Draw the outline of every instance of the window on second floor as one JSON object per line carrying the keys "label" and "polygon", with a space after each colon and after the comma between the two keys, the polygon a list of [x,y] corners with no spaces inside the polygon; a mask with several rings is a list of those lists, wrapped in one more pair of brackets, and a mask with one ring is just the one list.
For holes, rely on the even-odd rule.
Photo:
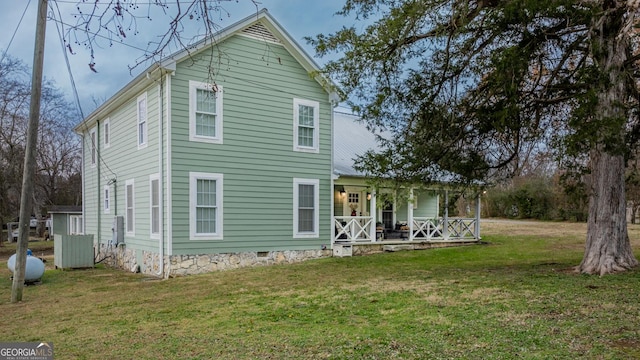
{"label": "window on second floor", "polygon": [[89,145],[91,150],[90,153],[91,158],[90,159],[91,165],[94,166],[96,165],[97,158],[96,129],[91,129],[89,139],[90,143]]}
{"label": "window on second floor", "polygon": [[214,143],[222,143],[223,139],[223,86],[193,81],[189,81],[189,103],[190,141],[196,141]]}
{"label": "window on second floor", "polygon": [[138,97],[137,102],[137,122],[138,148],[146,147],[147,143],[147,100],[146,93]]}
{"label": "window on second floor", "polygon": [[110,147],[110,134],[111,136],[110,129],[110,121],[111,120],[107,119],[103,122],[103,131],[104,147],[106,148]]}
{"label": "window on second floor", "polygon": [[319,102],[300,99],[294,99],[293,102],[294,107],[293,111],[294,117],[293,122],[294,120],[294,150],[304,152],[319,152]]}

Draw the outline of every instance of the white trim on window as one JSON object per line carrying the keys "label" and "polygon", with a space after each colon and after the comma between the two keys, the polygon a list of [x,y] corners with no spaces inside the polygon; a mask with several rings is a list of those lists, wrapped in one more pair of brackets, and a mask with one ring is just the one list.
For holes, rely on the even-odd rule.
{"label": "white trim on window", "polygon": [[159,238],[160,230],[161,213],[160,208],[160,187],[159,174],[153,174],[149,176],[149,196],[150,202],[149,206],[150,210],[150,236],[153,238]]}
{"label": "white trim on window", "polygon": [[[223,239],[223,174],[215,173],[211,173],[190,172],[189,177],[190,183],[189,190],[190,240],[219,240]],[[199,197],[198,184],[205,187],[201,189]],[[203,213],[209,213],[206,219]],[[203,210],[199,216],[198,209]],[[203,231],[207,226],[209,231]],[[214,186],[213,190],[210,186]]]}
{"label": "white trim on window", "polygon": [[108,185],[104,185],[103,188],[103,210],[105,214],[109,214],[110,212],[110,186]]}
{"label": "white trim on window", "polygon": [[137,140],[138,150],[147,147],[148,133],[148,128],[147,124],[148,116],[147,96],[145,92],[137,98],[136,106],[137,132]]}
{"label": "white trim on window", "polygon": [[72,235],[82,235],[84,234],[83,229],[83,216],[81,215],[70,215],[69,218],[69,234]]}
{"label": "white trim on window", "polygon": [[96,132],[96,128],[92,128],[89,132],[90,159],[90,163],[92,167],[96,167],[97,157],[97,145]]}
{"label": "white trim on window", "polygon": [[[293,151],[317,153],[319,152],[319,102],[315,101],[293,98]],[[309,120],[312,120],[313,124],[309,124]],[[312,111],[312,115],[308,113]]]}
{"label": "white trim on window", "polygon": [[125,182],[125,234],[129,236],[135,236],[135,191],[134,180],[130,179]]}
{"label": "white trim on window", "polygon": [[108,117],[107,119],[103,121],[103,132],[104,148],[109,148],[110,146],[111,135],[110,120]]}
{"label": "white trim on window", "polygon": [[[205,142],[210,143],[223,144],[223,87],[220,85],[189,80],[189,137],[190,141]],[[198,109],[198,92],[207,92],[215,96],[214,109]],[[198,115],[209,117],[215,117],[212,126],[197,126]],[[213,134],[205,134],[203,130],[207,130]]]}
{"label": "white trim on window", "polygon": [[[293,238],[319,238],[319,179],[309,179],[293,178]],[[313,208],[309,206],[308,200],[302,203],[300,201],[301,189],[309,191],[309,186],[312,186],[313,202]],[[301,211],[309,212],[309,209],[313,211],[311,220],[314,222],[310,225],[307,223],[302,225],[300,215]],[[307,197],[310,194],[306,193]]]}

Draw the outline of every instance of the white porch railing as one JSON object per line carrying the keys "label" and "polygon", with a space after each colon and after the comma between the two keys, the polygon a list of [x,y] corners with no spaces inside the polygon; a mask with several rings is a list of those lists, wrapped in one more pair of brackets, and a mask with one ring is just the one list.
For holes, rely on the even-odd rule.
{"label": "white porch railing", "polygon": [[[470,241],[479,240],[479,224],[476,218],[441,218],[414,217],[412,227],[408,239],[403,239],[410,241]],[[372,232],[372,224],[373,218],[369,216],[338,216],[334,218],[335,232],[334,241],[341,242],[372,242],[379,241]],[[388,238],[384,240],[392,240]]]}
{"label": "white porch railing", "polygon": [[410,240],[440,240],[444,241],[459,240],[479,240],[477,234],[479,234],[478,229],[479,224],[476,218],[449,218],[445,220],[445,218],[427,218],[413,217],[413,229]]}
{"label": "white porch railing", "polygon": [[334,217],[335,233],[335,241],[354,242],[362,242],[369,241],[367,242],[375,241],[375,233],[373,238],[371,235],[372,224],[373,218],[369,216],[340,216]]}

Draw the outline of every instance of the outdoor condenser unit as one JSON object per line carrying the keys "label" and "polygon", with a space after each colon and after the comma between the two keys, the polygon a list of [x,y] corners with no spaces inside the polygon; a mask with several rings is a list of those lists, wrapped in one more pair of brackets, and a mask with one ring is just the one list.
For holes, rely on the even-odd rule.
{"label": "outdoor condenser unit", "polygon": [[124,217],[122,216],[115,216],[113,220],[112,229],[113,234],[112,239],[112,243],[113,245],[117,245],[124,242]]}

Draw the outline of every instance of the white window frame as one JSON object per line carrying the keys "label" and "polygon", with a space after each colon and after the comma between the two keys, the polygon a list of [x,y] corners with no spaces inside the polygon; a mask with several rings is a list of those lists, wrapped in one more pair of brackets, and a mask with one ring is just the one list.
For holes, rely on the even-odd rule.
{"label": "white window frame", "polygon": [[[223,144],[223,87],[220,85],[213,85],[208,83],[189,80],[189,137],[190,141],[202,142],[218,144]],[[197,98],[197,90],[201,90],[214,91],[216,98],[216,119],[215,123],[216,131],[216,136],[208,136],[198,135],[196,132],[196,120]]]}
{"label": "white window frame", "polygon": [[[150,227],[150,236],[153,238],[159,238],[160,234],[162,215],[160,207],[160,192],[163,190],[160,187],[159,174],[154,174],[149,176],[149,191]],[[155,199],[158,205],[154,205],[153,183],[157,181],[158,191]],[[158,229],[154,233],[154,209],[157,209],[157,213]]]}
{"label": "white window frame", "polygon": [[95,167],[97,162],[97,148],[96,129],[94,128],[92,129],[91,129],[89,133],[90,159],[90,163],[92,167]]}
{"label": "white window frame", "polygon": [[110,186],[108,185],[104,185],[103,188],[103,210],[105,214],[109,214],[110,212],[110,206],[111,202],[110,193]]}
{"label": "white window frame", "polygon": [[82,235],[84,234],[83,227],[83,216],[81,215],[70,215],[69,218],[69,234],[74,235]]}
{"label": "white window frame", "polygon": [[[138,149],[146,148],[148,141],[148,108],[147,97],[146,93],[144,93],[138,97],[136,103],[136,109],[137,139]],[[144,111],[143,114],[140,110],[140,104],[144,102]]]}
{"label": "white window frame", "polygon": [[[223,240],[223,200],[224,196],[223,191],[223,174],[215,173],[189,172],[189,196],[190,202],[189,204],[190,240]],[[217,225],[215,233],[211,233],[201,234],[197,233],[197,213],[196,209],[197,203],[197,180],[216,180],[216,225]]]}
{"label": "white window frame", "polygon": [[[133,179],[125,181],[125,235],[131,236],[135,236],[135,183]],[[131,187],[131,202],[130,204],[129,197],[129,187]],[[129,211],[131,208],[131,219],[129,216]],[[131,230],[129,230],[129,225],[131,225]]]}
{"label": "white window frame", "polygon": [[103,132],[104,148],[109,148],[110,146],[111,134],[110,119],[107,118],[107,119],[103,121]]}
{"label": "white window frame", "polygon": [[[293,101],[293,151],[303,152],[318,153],[319,149],[319,102],[310,100],[294,98]],[[299,145],[299,138],[298,134],[299,128],[299,110],[300,106],[306,106],[314,108],[313,145],[312,147]]]}
{"label": "white window frame", "polygon": [[[319,233],[319,179],[311,179],[293,178],[293,238],[319,238]],[[301,232],[298,227],[299,213],[299,185],[314,185],[314,230],[311,232]]]}

